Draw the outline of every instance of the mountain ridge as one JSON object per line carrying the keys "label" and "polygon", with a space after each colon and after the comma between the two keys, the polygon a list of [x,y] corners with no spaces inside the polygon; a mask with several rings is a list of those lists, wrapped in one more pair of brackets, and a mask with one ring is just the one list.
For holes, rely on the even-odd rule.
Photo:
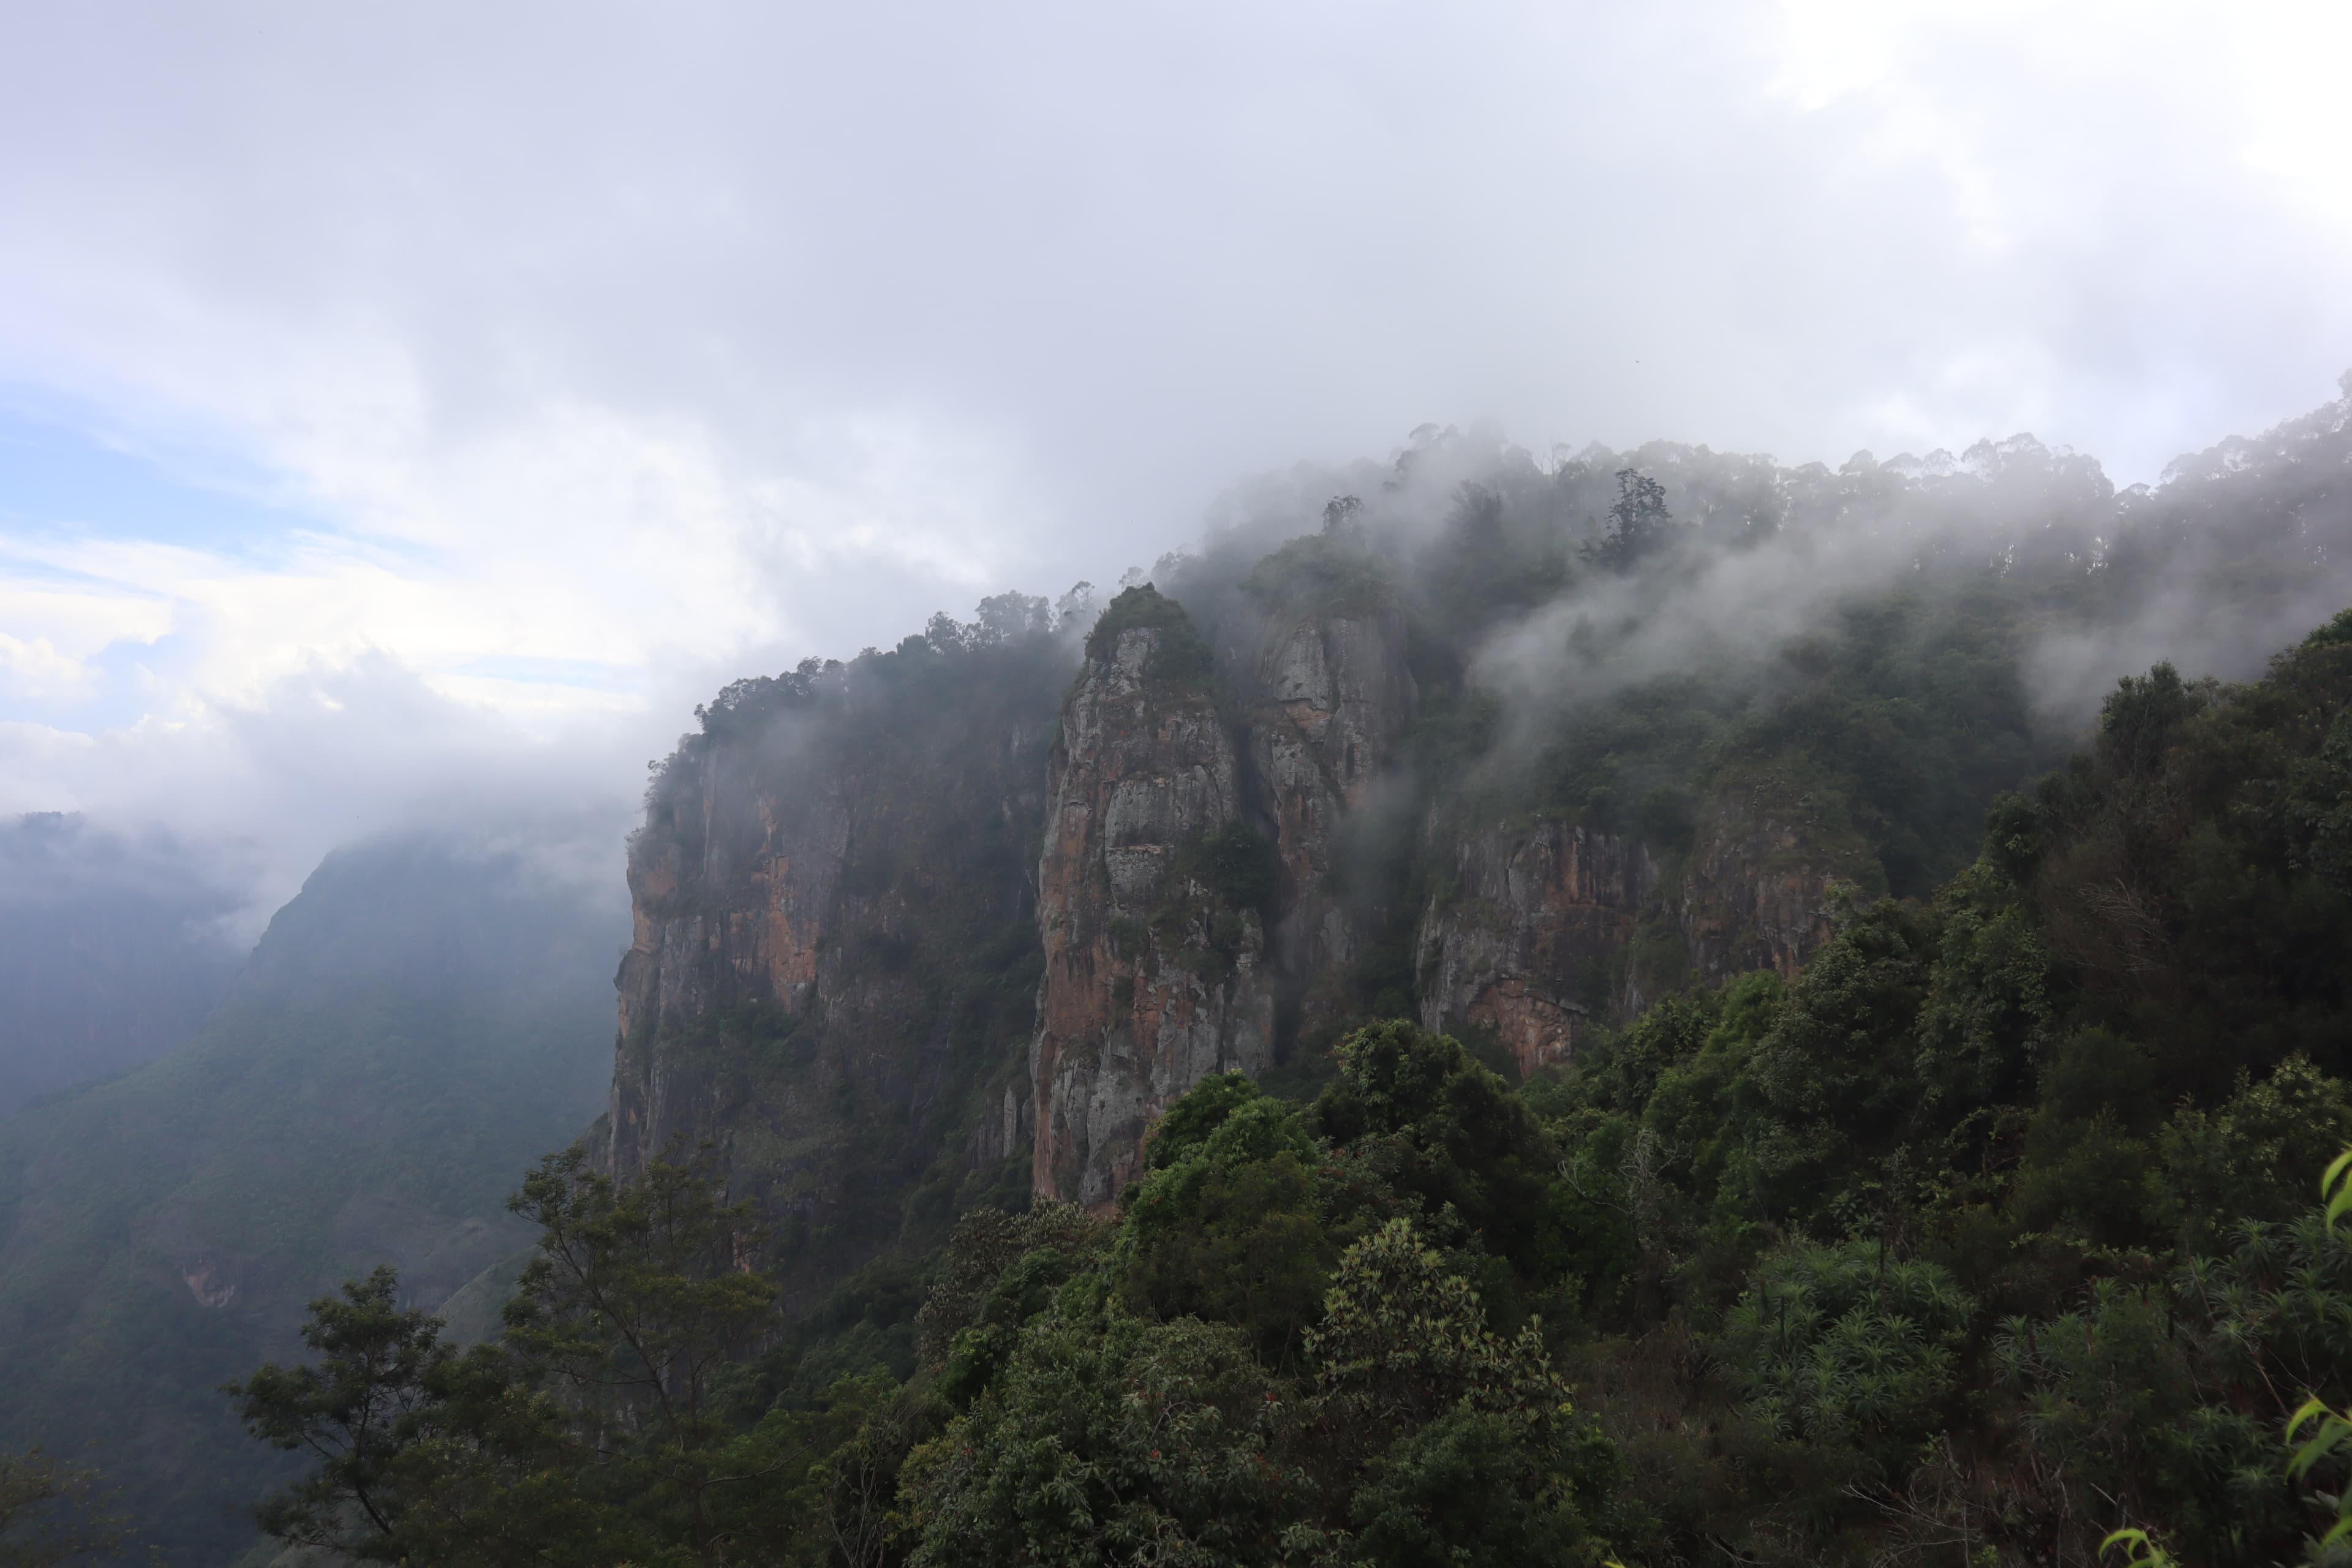
{"label": "mountain ridge", "polygon": [[[828,1239],[802,1258],[810,1298],[898,1245],[920,1250],[982,1192],[1007,1193],[1023,1153],[1031,1191],[1106,1210],[1135,1176],[1150,1117],[1202,1078],[1235,1068],[1311,1090],[1346,1026],[1402,1012],[1522,1077],[1559,1062],[1679,989],[1766,967],[1791,979],[1831,933],[1837,892],[1924,896],[1972,857],[1985,805],[2063,756],[2072,736],[2051,718],[2053,662],[2129,647],[2184,594],[2205,593],[2251,623],[2352,591],[2352,442],[2342,401],[2119,494],[2092,460],[2020,437],[1951,459],[1799,467],[1664,443],[1538,467],[1523,451],[1434,430],[1326,503],[1292,491],[1097,605],[1084,584],[1057,606],[1011,594],[885,650],[730,688],[664,767],[630,860],[640,940],[624,971],[620,1059],[604,1158],[624,1173],[670,1141],[713,1142],[746,1191]],[[761,1051],[821,1037],[818,1078],[868,1103],[930,1083],[880,1123],[772,1084],[744,1099]],[[991,891],[872,853],[884,817],[906,842],[992,844]],[[989,947],[1020,958],[992,973],[989,1027],[956,1037],[957,952]],[[836,1157],[883,1124],[903,1143],[895,1162]],[[912,963],[929,1001],[875,1007]],[[679,923],[688,886],[725,918]],[[2205,640],[2238,651],[2253,637],[2233,623]],[[977,913],[950,936],[940,900]],[[1020,668],[1018,700],[983,670]]]}

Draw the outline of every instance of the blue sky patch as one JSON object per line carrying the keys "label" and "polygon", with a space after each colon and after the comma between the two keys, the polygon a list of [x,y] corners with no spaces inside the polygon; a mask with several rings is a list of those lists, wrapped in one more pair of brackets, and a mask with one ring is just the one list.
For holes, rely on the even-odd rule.
{"label": "blue sky patch", "polygon": [[290,532],[317,531],[327,525],[272,495],[278,486],[265,470],[227,452],[193,443],[134,441],[104,432],[101,425],[37,396],[0,394],[0,531],[37,535],[64,532],[110,539],[137,539],[229,554],[264,553]]}

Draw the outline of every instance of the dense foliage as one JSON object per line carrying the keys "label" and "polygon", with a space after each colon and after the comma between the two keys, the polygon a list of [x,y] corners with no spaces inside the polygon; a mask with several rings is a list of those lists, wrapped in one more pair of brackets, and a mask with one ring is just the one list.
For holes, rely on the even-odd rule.
{"label": "dense foliage", "polygon": [[456,1352],[379,1278],[315,1309],[316,1371],[264,1369],[242,1391],[248,1420],[278,1443],[322,1441],[327,1462],[269,1518],[281,1533],[366,1558],[423,1562],[1258,1563],[1877,1563],[1958,1551],[1972,1563],[2084,1563],[2122,1527],[2184,1563],[2329,1561],[2352,1394],[2352,1241],[2312,1205],[2321,1168],[2352,1138],[2352,915],[2337,844],[2352,802],[2352,614],[2237,687],[2185,682],[2163,665],[2116,688],[2084,754],[1990,812],[1979,857],[1928,900],[1850,900],[1835,939],[1792,984],[1765,973],[1669,997],[1558,1071],[1515,1089],[1454,1040],[1395,1021],[1349,1035],[1311,1102],[1282,1101],[1236,1075],[1202,1081],[1164,1115],[1118,1214],[971,1212],[931,1260],[911,1376],[844,1368],[828,1385],[761,1384],[783,1326],[756,1270],[750,1217],[673,1166],[617,1191],[565,1157],[546,1164],[518,1200],[546,1237],[496,1343]]}
{"label": "dense foliage", "polygon": [[[698,847],[706,793],[755,783],[792,807],[856,803],[821,960],[847,1005],[832,1023],[719,990],[662,1041],[664,1080],[722,1145],[709,1172],[656,1174],[685,1208],[668,1233],[575,1167],[533,1177],[543,1236],[635,1292],[636,1344],[559,1258],[519,1282],[530,1226],[496,1206],[514,1166],[579,1131],[604,1077],[611,935],[559,952],[514,902],[436,882],[433,900],[344,889],[336,941],[302,946],[299,914],[195,1046],[0,1127],[0,1441],[100,1460],[175,1561],[223,1563],[250,1544],[236,1510],[297,1459],[233,1439],[218,1382],[289,1347],[302,1299],[387,1257],[401,1264],[313,1321],[322,1368],[389,1356],[397,1467],[435,1510],[372,1538],[332,1488],[275,1520],[363,1555],[814,1561],[1085,1552],[1122,1539],[1148,1556],[1570,1561],[1605,1539],[1621,1562],[2085,1561],[2105,1526],[2137,1520],[2184,1562],[2292,1557],[2346,1445],[2283,1477],[2279,1432],[2306,1386],[2342,1412],[2340,1243],[2308,1214],[2311,1179],[2347,1132],[2341,902],[2352,866],[2352,758],[2332,628],[2248,687],[2137,676],[2050,783],[1984,809],[2064,756],[2118,672],[2170,652],[2185,669],[2252,674],[2280,626],[2307,626],[2352,596],[2352,396],[2118,493],[2091,459],[2021,438],[1831,468],[1668,444],[1536,457],[1481,434],[1424,429],[1391,463],[1293,471],[1110,604],[1003,595],[887,648],[730,684],[649,780],[645,846]],[[1042,957],[1032,900],[1045,760],[1082,635],[1159,630],[1152,668],[1245,723],[1255,670],[1303,616],[1370,616],[1413,678],[1410,728],[1337,827],[1320,894],[1347,906],[1349,959],[1276,999],[1277,1064],[1263,1083],[1211,1082],[1173,1108],[1117,1218],[1027,1211],[1026,1057]],[[1431,1036],[1424,928],[1467,906],[1462,850],[1573,826],[1657,867],[1638,931],[1553,980],[1592,1019],[1569,1068],[1526,1085],[1491,1032]],[[1728,845],[1742,876],[1832,871],[1849,885],[1840,931],[1802,976],[1695,974],[1685,914]],[[1204,928],[1203,971],[1235,963],[1248,926],[1280,932],[1281,880],[1246,777],[1243,815],[1180,847],[1192,892],[1146,918]],[[681,921],[743,912],[742,842],[677,857]],[[307,1444],[341,1394],[254,1378],[261,1429]],[[2,989],[59,974],[54,931],[0,964]],[[1377,1355],[1348,1332],[1404,1322]],[[476,1352],[515,1291],[523,1318]]]}
{"label": "dense foliage", "polygon": [[95,1471],[61,1462],[37,1447],[19,1453],[0,1453],[0,1563],[8,1568],[40,1568],[109,1556],[120,1552],[127,1542],[121,1516]]}
{"label": "dense foliage", "polygon": [[1791,988],[1761,977],[1661,1005],[1556,1082],[1531,1089],[1589,1205],[1592,1234],[1614,1240],[1626,1265],[1589,1299],[1599,1333],[1579,1353],[1604,1420],[1661,1506],[1667,1550],[1820,1561],[1964,1540],[2024,1561],[2084,1561],[2107,1528],[2144,1524],[2193,1562],[2265,1563],[2294,1553],[2306,1524],[2276,1463],[2284,1424],[2306,1394],[2340,1405],[2352,1374],[2346,1243],[2308,1211],[2315,1174],[2352,1131],[2352,1017],[2346,1009],[2352,917],[2318,847],[2344,788],[2326,773],[2328,741],[2352,701],[2352,655],[2340,617],[2247,687],[2189,686],[2163,665],[2111,694],[2089,752],[1990,814],[1983,856],[1927,904],[1861,907]]}

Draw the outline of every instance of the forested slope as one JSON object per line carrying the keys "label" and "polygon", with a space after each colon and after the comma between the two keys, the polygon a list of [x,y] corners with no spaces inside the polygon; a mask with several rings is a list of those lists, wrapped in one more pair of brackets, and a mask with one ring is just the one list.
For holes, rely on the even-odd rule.
{"label": "forested slope", "polygon": [[[0,1451],[40,1442],[56,1457],[101,1467],[148,1540],[176,1563],[226,1562],[254,1542],[248,1506],[282,1465],[242,1438],[217,1387],[261,1357],[290,1350],[305,1300],[345,1277],[387,1261],[403,1269],[404,1300],[441,1310],[475,1277],[527,1244],[532,1233],[503,1206],[520,1169],[539,1152],[571,1141],[593,1115],[608,1075],[609,968],[621,936],[616,910],[542,878],[512,856],[410,839],[338,853],[278,915],[206,1026],[185,1047],[128,1074],[59,1099],[0,1126]],[[511,1270],[473,1316],[488,1327]]]}
{"label": "forested slope", "polygon": [[[730,685],[653,776],[626,868],[634,909],[606,1119],[523,1184],[543,1246],[492,1343],[459,1353],[424,1311],[502,1247],[499,1202],[532,1152],[569,1143],[570,1024],[603,984],[512,888],[450,874],[376,905],[322,869],[198,1047],[6,1131],[0,1305],[39,1434],[95,1432],[194,1560],[227,1551],[257,1449],[209,1468],[227,1361],[280,1352],[299,1295],[393,1262],[314,1317],[310,1347],[407,1412],[271,1519],[297,1540],[415,1561],[1376,1561],[1867,1562],[1950,1549],[2021,1562],[2082,1563],[2108,1526],[2139,1521],[2200,1561],[2260,1563],[2295,1550],[2305,1506],[2276,1464],[2279,1419],[2305,1389],[2343,1400],[2339,1246],[2305,1215],[2319,1168],[2346,1136],[2344,604],[2352,602],[2352,398],[2117,493],[2092,460],[2022,438],[1831,469],[1670,445],[1536,458],[1481,435],[1424,430],[1390,463],[1299,472],[1239,495],[1208,541],[1105,595],[1002,595],[882,650]],[[272,1372],[240,1396],[255,1430],[300,1445],[339,1420],[324,1386]],[[478,1331],[511,1272],[488,1271],[450,1309]]]}
{"label": "forested slope", "polygon": [[[1383,469],[1310,476],[1102,605],[1003,598],[883,652],[731,688],[656,778],[630,868],[637,906],[612,1120],[592,1147],[549,1160],[523,1188],[543,1242],[495,1342],[459,1353],[385,1274],[318,1310],[310,1349],[354,1384],[266,1369],[239,1395],[254,1430],[286,1443],[334,1436],[358,1385],[408,1412],[357,1471],[324,1472],[270,1516],[289,1540],[418,1562],[1254,1563],[2091,1563],[2108,1531],[2141,1526],[2185,1562],[2255,1564],[2306,1555],[2347,1481],[2339,1457],[2291,1475],[2284,1430],[2303,1400],[2352,1401],[2352,1248],[2315,1210],[2320,1173],[2352,1131],[2352,403],[2341,402],[2118,496],[2090,461],[2020,440],[1831,472],[1666,447],[1553,461],[1434,434]],[[2264,663],[2252,647],[2316,603],[2309,635]],[[2094,679],[2171,634],[2181,658]]]}
{"label": "forested slope", "polygon": [[[970,1213],[933,1259],[908,1376],[856,1371],[853,1289],[830,1314],[793,1321],[738,1262],[761,1232],[753,1212],[712,1205],[707,1176],[658,1163],[632,1189],[560,1158],[527,1186],[546,1247],[498,1342],[456,1358],[379,1283],[321,1319],[314,1349],[413,1411],[366,1474],[384,1526],[357,1521],[333,1476],[278,1519],[296,1538],[425,1562],[611,1562],[623,1555],[871,1563],[1885,1563],[1963,1552],[1970,1563],[2088,1563],[2110,1530],[2136,1525],[2190,1563],[2335,1560],[2307,1542],[2335,1516],[2342,1459],[2290,1477],[2286,1423],[2303,1400],[2352,1401],[2352,1238],[2317,1213],[2318,1173],[2352,1137],[2352,611],[2241,686],[2186,681],[2162,664],[2110,693],[2085,750],[1989,813],[1978,857],[1924,900],[1836,896],[1830,937],[1792,983],[1767,968],[1669,996],[1516,1088],[1451,1039],[1402,1019],[1351,1030],[1311,1100],[1283,1100],[1235,1073],[1202,1079],[1157,1121],[1139,1178],[1101,1218],[1068,1204]],[[329,1432],[337,1416],[300,1379],[265,1372],[245,1405],[261,1430]]]}

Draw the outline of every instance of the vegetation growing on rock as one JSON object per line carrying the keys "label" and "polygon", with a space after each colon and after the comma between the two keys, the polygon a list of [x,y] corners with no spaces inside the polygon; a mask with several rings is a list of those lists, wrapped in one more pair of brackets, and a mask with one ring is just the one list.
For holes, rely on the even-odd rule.
{"label": "vegetation growing on rock", "polygon": [[[1349,1033],[1311,1100],[1279,1100],[1237,1074],[1205,1078],[1163,1114],[1116,1214],[969,1215],[933,1258],[921,1352],[903,1379],[868,1372],[731,1405],[715,1393],[761,1364],[750,1340],[790,1331],[690,1305],[721,1286],[758,1310],[732,1243],[632,1265],[700,1334],[737,1339],[735,1373],[689,1375],[675,1352],[639,1363],[616,1319],[582,1319],[562,1361],[541,1331],[550,1271],[527,1278],[508,1339],[417,1381],[419,1411],[529,1410],[528,1438],[584,1456],[542,1474],[595,1493],[651,1557],[929,1563],[1168,1560],[1207,1563],[1856,1563],[1963,1544],[1975,1562],[2087,1563],[2111,1531],[2134,1527],[2184,1563],[2301,1561],[2346,1482],[2337,1444],[2291,1470],[2285,1434],[2305,1402],[2352,1403],[2352,1241],[2313,1205],[2322,1165],[2352,1137],[2352,910],[2325,849],[2347,787],[2328,759],[2352,700],[2352,643],[2327,627],[2246,686],[2193,686],[2161,667],[2115,689],[2084,752],[1990,812],[1979,857],[1927,901],[1848,900],[1829,942],[1792,982],[1769,970],[1672,996],[1517,1089],[1454,1040],[1399,1019]],[[708,1466],[739,1477],[724,1530],[705,1525],[635,1450],[672,1452],[656,1387],[710,1387]],[[342,1511],[341,1549],[424,1561],[502,1561],[493,1534],[436,1547]],[[494,1495],[505,1438],[485,1426],[429,1460],[458,1467],[434,1496]],[[669,1173],[597,1202],[628,1205],[695,1189]],[[571,1367],[616,1368],[588,1390]]]}

